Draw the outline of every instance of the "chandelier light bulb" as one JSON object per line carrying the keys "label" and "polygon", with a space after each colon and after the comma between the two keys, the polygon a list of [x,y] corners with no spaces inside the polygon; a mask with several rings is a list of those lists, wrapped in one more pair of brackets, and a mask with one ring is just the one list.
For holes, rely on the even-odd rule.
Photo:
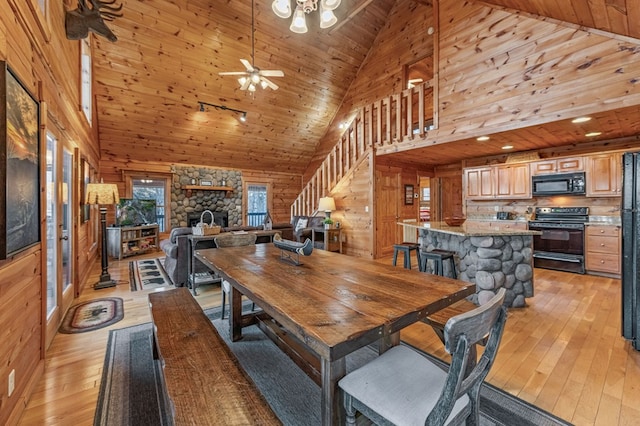
{"label": "chandelier light bulb", "polygon": [[250,78],[252,83],[254,84],[258,84],[260,81],[260,75],[256,72],[252,72]]}
{"label": "chandelier light bulb", "polygon": [[320,22],[320,28],[324,28],[322,29],[328,28],[334,25],[337,21],[337,19],[335,15],[332,10],[328,10],[324,8],[321,3]]}
{"label": "chandelier light bulb", "polygon": [[268,86],[267,82],[265,81],[261,81],[260,84],[263,89],[266,89]]}
{"label": "chandelier light bulb", "polygon": [[257,91],[256,90],[256,87],[253,83],[248,86],[248,91],[253,92]]}
{"label": "chandelier light bulb", "polygon": [[340,5],[341,1],[342,0],[321,0],[321,8],[323,8],[326,10],[330,10],[330,11],[334,10]]}
{"label": "chandelier light bulb", "polygon": [[242,86],[246,83],[247,79],[246,77],[242,77],[238,79],[239,84]]}
{"label": "chandelier light bulb", "polygon": [[300,4],[296,8],[290,28],[291,31],[299,34],[306,33],[308,30],[306,23],[305,14],[303,9]]}
{"label": "chandelier light bulb", "polygon": [[289,0],[274,0],[272,4],[272,10],[278,17],[283,18],[289,18],[291,15],[291,8]]}

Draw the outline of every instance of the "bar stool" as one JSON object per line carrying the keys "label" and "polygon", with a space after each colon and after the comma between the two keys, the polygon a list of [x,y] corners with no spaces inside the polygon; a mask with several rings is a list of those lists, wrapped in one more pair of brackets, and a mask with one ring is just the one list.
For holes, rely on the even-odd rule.
{"label": "bar stool", "polygon": [[456,269],[454,256],[455,252],[438,249],[432,249],[434,250],[423,252],[421,254],[420,271],[427,272],[427,265],[429,260],[434,260],[434,266],[433,273],[437,275],[444,276],[443,261],[448,260],[450,263],[451,277],[455,279],[457,278],[457,274]]}
{"label": "bar stool", "polygon": [[399,244],[394,244],[393,266],[396,266],[398,252],[402,252],[404,256],[404,268],[411,269],[411,260],[410,255],[411,251],[415,250],[418,263],[420,270],[421,259],[420,255],[419,244],[417,243],[404,242]]}

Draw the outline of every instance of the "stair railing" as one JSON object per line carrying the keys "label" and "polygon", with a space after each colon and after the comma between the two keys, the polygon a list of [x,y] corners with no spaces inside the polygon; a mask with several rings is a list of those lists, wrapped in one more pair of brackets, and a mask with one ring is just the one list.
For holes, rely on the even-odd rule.
{"label": "stair railing", "polygon": [[327,155],[314,174],[308,181],[291,207],[291,215],[310,215],[317,210],[317,204],[322,196],[328,195],[353,169],[368,152],[382,146],[399,145],[407,142],[426,138],[428,131],[434,129],[433,108],[433,95],[432,80],[423,83],[376,101],[360,109],[341,137]]}

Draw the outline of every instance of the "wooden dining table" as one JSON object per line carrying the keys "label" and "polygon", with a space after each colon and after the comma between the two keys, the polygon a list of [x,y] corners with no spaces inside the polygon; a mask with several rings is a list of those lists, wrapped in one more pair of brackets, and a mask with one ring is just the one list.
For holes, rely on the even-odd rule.
{"label": "wooden dining table", "polygon": [[[301,366],[307,361],[311,366],[306,371],[313,379],[313,359],[318,361],[316,380],[321,386],[321,413],[323,425],[343,424],[345,420],[343,404],[337,383],[346,373],[346,356],[360,348],[377,342],[380,353],[400,342],[400,330],[475,292],[474,284],[385,264],[372,260],[319,250],[314,250],[310,256],[300,257],[300,266],[286,260],[286,254],[272,244],[258,244],[240,247],[196,250],[195,256],[231,284],[229,325],[232,341],[242,339],[242,328],[258,322],[271,338]],[[259,313],[247,314],[242,312],[242,298],[243,294],[262,309]]]}

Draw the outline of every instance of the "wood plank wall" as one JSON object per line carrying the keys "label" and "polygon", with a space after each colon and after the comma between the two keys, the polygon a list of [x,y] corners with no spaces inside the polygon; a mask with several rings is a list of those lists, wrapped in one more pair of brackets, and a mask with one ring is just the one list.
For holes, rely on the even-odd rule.
{"label": "wood plank wall", "polygon": [[[270,183],[272,190],[273,208],[270,212],[275,223],[290,221],[290,206],[298,195],[301,189],[301,176],[296,174],[277,173],[269,171],[241,170],[243,180],[254,182]],[[172,162],[140,162],[106,157],[100,163],[101,174],[105,182],[118,184],[120,196],[124,196],[126,192],[125,184],[125,173],[130,172],[158,174],[171,174]],[[107,214],[107,223],[115,222],[115,209],[111,208]],[[218,168],[217,165],[197,165],[214,168]],[[169,209],[166,214],[170,214]]]}
{"label": "wood plank wall", "polygon": [[[98,146],[95,130],[89,126],[80,109],[79,89],[80,85],[80,41],[68,41],[64,34],[64,2],[49,2],[46,18],[42,15],[35,0],[8,0],[0,2],[0,60],[5,61],[36,98],[41,102],[41,162],[45,161],[45,137],[48,131],[59,141],[76,152],[78,156],[86,158],[96,167],[98,162]],[[10,259],[0,262],[0,346],[0,424],[12,424],[16,422],[35,382],[44,368],[45,341],[44,294],[46,274],[41,268],[46,247],[44,242],[35,247],[24,251]],[[92,222],[81,224],[77,220],[73,227],[78,237],[77,254],[73,277],[75,284],[85,277],[95,255],[95,247],[90,247],[87,239],[88,227],[93,226]],[[16,385],[14,393],[8,398],[8,373],[15,369]],[[42,201],[44,207],[44,175],[41,179]],[[46,235],[43,218],[41,235]],[[81,176],[78,170],[74,175]]]}
{"label": "wood plank wall", "polygon": [[433,54],[433,36],[427,34],[427,28],[433,25],[433,8],[424,3],[411,0],[398,0],[392,9],[385,26],[380,31],[368,55],[358,73],[325,135],[320,141],[316,154],[304,174],[304,183],[311,177],[332,147],[337,143],[342,133],[338,126],[339,123],[352,119],[357,111],[364,106],[391,94],[401,92],[404,88],[404,67]]}
{"label": "wood plank wall", "polygon": [[457,139],[462,135],[473,137],[617,108],[623,96],[625,104],[632,105],[640,103],[640,89],[632,76],[640,75],[640,61],[636,60],[638,44],[601,35],[591,31],[539,20],[499,10],[474,2],[460,2],[456,0],[440,0],[440,43],[439,88],[438,110],[439,114],[439,128],[435,136],[439,143]]}
{"label": "wood plank wall", "polygon": [[345,177],[329,195],[334,197],[337,210],[331,214],[332,220],[341,222],[343,243],[343,253],[350,255],[369,258],[373,258],[374,235],[373,216],[374,190],[372,178],[374,165],[374,159],[371,151],[362,158],[362,159],[352,172]]}

